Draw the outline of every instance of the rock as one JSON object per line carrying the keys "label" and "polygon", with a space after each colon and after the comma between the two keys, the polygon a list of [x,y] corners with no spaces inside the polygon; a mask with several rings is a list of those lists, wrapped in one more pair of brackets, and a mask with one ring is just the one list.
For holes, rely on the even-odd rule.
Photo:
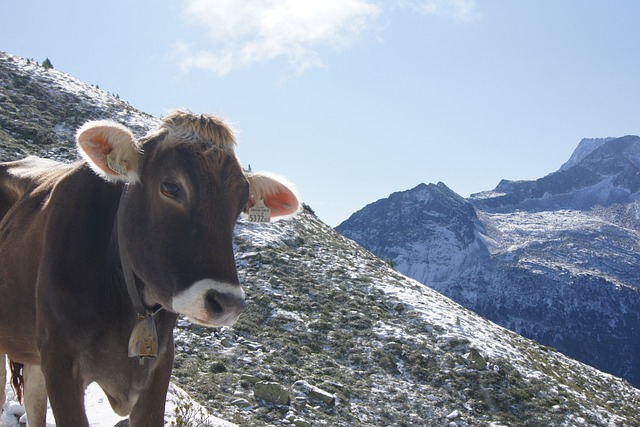
{"label": "rock", "polygon": [[293,422],[293,424],[297,427],[311,427],[312,424],[309,422],[305,420],[300,418],[296,418]]}
{"label": "rock", "polygon": [[260,381],[255,384],[254,389],[254,395],[256,399],[260,399],[272,403],[282,405],[288,405],[290,401],[290,396],[289,392],[286,388],[275,382],[266,382]]}
{"label": "rock", "polygon": [[459,411],[458,410],[454,410],[446,417],[447,419],[452,420],[459,417],[460,415]]}
{"label": "rock", "polygon": [[398,352],[402,351],[402,344],[395,341],[390,341],[385,345],[385,349],[387,349],[390,351]]}
{"label": "rock", "polygon": [[479,351],[471,347],[469,354],[467,358],[469,367],[481,370],[486,368],[487,364],[485,358],[481,355]]}
{"label": "rock", "polygon": [[304,394],[312,398],[320,401],[328,405],[335,405],[335,395],[310,384],[305,381],[301,380],[294,383],[293,388],[296,391]]}
{"label": "rock", "polygon": [[227,369],[223,362],[216,361],[211,364],[209,368],[210,372],[215,373],[222,373],[227,371]]}
{"label": "rock", "polygon": [[249,408],[252,406],[250,402],[247,400],[243,398],[238,398],[240,399],[236,399],[231,402],[232,405],[242,408]]}
{"label": "rock", "polygon": [[245,381],[250,384],[253,385],[254,385],[261,380],[257,377],[252,375],[247,374],[243,374],[240,378],[241,381]]}
{"label": "rock", "polygon": [[264,347],[260,344],[252,342],[248,342],[244,345],[251,351],[265,350],[264,349]]}

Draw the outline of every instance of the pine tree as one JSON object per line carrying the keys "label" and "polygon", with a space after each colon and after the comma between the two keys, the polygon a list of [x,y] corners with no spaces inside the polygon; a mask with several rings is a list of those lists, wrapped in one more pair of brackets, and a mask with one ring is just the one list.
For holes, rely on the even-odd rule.
{"label": "pine tree", "polygon": [[43,61],[42,65],[46,70],[53,68],[53,66],[51,62],[48,57]]}

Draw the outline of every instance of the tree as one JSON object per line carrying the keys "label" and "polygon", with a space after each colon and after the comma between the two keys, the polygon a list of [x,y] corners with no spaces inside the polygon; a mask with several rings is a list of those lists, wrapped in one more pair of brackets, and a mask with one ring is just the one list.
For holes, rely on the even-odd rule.
{"label": "tree", "polygon": [[43,61],[42,65],[46,70],[53,68],[53,66],[51,62],[48,57]]}

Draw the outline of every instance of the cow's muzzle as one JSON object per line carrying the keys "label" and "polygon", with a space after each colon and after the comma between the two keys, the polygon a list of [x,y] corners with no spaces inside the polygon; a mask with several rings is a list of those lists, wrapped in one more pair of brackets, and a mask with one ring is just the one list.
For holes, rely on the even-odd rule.
{"label": "cow's muzzle", "polygon": [[204,279],[196,282],[190,287],[173,297],[172,307],[175,312],[185,315],[193,322],[207,326],[230,326],[234,324],[245,307],[245,296],[241,286],[211,279]]}

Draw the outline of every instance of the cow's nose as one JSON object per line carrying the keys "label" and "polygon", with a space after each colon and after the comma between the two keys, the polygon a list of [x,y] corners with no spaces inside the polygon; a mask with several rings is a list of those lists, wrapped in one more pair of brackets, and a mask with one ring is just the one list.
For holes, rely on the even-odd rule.
{"label": "cow's nose", "polygon": [[216,324],[224,326],[231,326],[237,319],[243,310],[245,305],[244,294],[235,292],[233,293],[222,291],[215,289],[209,289],[205,295],[205,305],[207,309],[211,314]]}
{"label": "cow's nose", "polygon": [[245,307],[245,294],[240,285],[209,279],[203,279],[196,282],[186,289],[174,296],[172,302],[172,308],[175,312],[185,315],[195,322],[207,326],[229,326],[233,325]]}

